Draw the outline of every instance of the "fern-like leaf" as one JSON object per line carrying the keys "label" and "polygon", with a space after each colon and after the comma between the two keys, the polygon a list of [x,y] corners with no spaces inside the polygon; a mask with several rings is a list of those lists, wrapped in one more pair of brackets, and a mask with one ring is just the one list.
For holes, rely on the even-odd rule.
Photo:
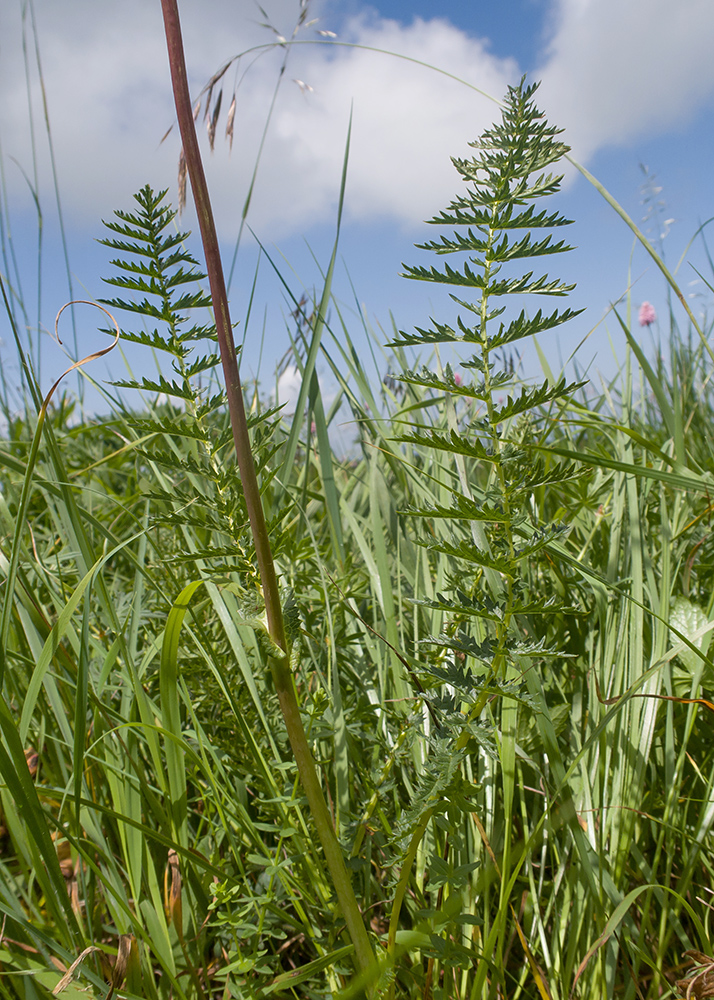
{"label": "fern-like leaf", "polygon": [[[470,771],[477,775],[486,747],[475,739],[476,727],[505,725],[492,739],[511,769],[502,794],[513,788],[517,733],[535,728],[535,706],[524,690],[524,674],[536,660],[563,656],[558,646],[546,640],[551,623],[569,620],[583,611],[559,594],[538,592],[543,559],[552,560],[567,529],[561,524],[538,524],[539,490],[580,476],[576,467],[534,457],[528,446],[534,435],[542,445],[547,433],[538,426],[545,408],[563,408],[584,383],[560,381],[525,386],[515,377],[512,364],[495,352],[530,337],[552,331],[579,315],[576,309],[521,311],[506,317],[509,296],[566,296],[575,286],[536,270],[540,257],[552,261],[571,247],[547,231],[570,224],[557,210],[536,208],[537,201],[557,193],[562,178],[553,168],[568,149],[532,102],[535,89],[522,82],[506,96],[501,121],[472,144],[473,158],[452,160],[466,188],[430,224],[453,229],[418,248],[436,255],[439,264],[404,265],[406,278],[455,287],[456,319],[397,335],[392,347],[466,344],[475,352],[459,364],[475,375],[466,381],[437,356],[437,369],[404,370],[395,376],[429,406],[398,440],[411,463],[428,466],[437,485],[432,502],[421,500],[402,512],[413,519],[439,583],[435,594],[411,598],[427,622],[441,619],[442,632],[419,640],[425,662],[418,667],[426,702],[439,711],[441,743],[434,745],[425,766],[425,780],[404,823],[410,832],[435,808],[435,796],[457,794],[458,774],[468,753]],[[509,869],[501,872],[503,886],[513,877]],[[442,501],[446,491],[452,496],[451,507]],[[505,868],[511,857],[504,846]]]}

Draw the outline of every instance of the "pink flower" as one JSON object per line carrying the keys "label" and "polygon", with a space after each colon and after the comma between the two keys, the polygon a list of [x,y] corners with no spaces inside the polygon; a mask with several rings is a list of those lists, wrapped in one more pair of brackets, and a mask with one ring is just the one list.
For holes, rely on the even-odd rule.
{"label": "pink flower", "polygon": [[315,421],[311,421],[310,431],[313,436],[316,432],[316,425]]}
{"label": "pink flower", "polygon": [[459,372],[455,373],[454,374],[454,383],[459,387],[462,383],[462,377]]}
{"label": "pink flower", "polygon": [[640,326],[648,326],[655,322],[657,318],[656,312],[652,304],[646,301],[642,303],[639,312],[639,322]]}

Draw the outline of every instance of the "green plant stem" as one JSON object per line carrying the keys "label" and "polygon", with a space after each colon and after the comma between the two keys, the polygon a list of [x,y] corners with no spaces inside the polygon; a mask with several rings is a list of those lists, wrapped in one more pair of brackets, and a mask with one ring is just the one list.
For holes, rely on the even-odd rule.
{"label": "green plant stem", "polygon": [[[419,846],[424,836],[429,823],[437,806],[429,806],[422,815],[412,836],[402,864],[401,872],[392,907],[389,926],[387,950],[393,964],[396,952],[396,939],[402,903],[406,894],[413,865],[416,858]],[[394,995],[393,983],[391,996]]]}
{"label": "green plant stem", "polygon": [[[305,736],[294,687],[293,676],[286,662],[270,659],[271,670],[281,709],[288,731],[292,750],[325,856],[342,914],[355,950],[358,969],[363,972],[375,967],[376,961],[359,907],[356,900],[342,850],[335,834],[331,816],[327,807],[310,749]],[[293,735],[299,732],[302,738],[294,739]]]}
{"label": "green plant stem", "polygon": [[[287,649],[279,590],[250,443],[218,241],[192,113],[177,0],[161,0],[177,117],[200,228],[210,286],[237,460],[252,532],[265,603],[269,634],[282,650]],[[359,972],[365,972],[375,965],[375,958],[325,800],[302,723],[291,671],[286,663],[271,658],[271,670],[293,753],[345,922],[354,946]]]}

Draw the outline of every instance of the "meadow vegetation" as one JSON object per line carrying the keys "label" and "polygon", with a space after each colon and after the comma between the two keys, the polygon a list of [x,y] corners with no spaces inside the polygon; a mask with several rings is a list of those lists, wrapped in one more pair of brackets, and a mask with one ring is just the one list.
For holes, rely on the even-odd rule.
{"label": "meadow vegetation", "polygon": [[[602,388],[544,371],[540,384],[520,378],[513,345],[536,335],[545,360],[548,334],[578,315],[565,301],[572,290],[550,274],[569,246],[557,199],[566,138],[538,112],[536,89],[523,81],[505,96],[498,120],[455,165],[455,198],[435,220],[409,279],[447,284],[454,292],[460,319],[393,333],[379,384],[368,375],[327,280],[314,301],[294,295],[293,361],[304,377],[300,403],[289,421],[253,383],[240,389],[257,494],[236,461],[236,417],[220,376],[221,356],[204,274],[177,226],[166,194],[145,186],[104,228],[111,263],[102,303],[120,325],[120,338],[162,358],[154,374],[115,381],[108,415],[86,414],[69,394],[41,400],[31,354],[5,299],[23,373],[24,406],[5,404],[0,460],[1,669],[0,726],[0,995],[27,1000],[59,995],[190,1000],[351,997],[439,1000],[714,997],[714,762],[711,639],[714,615],[712,326],[672,307],[666,341],[648,358],[631,327],[629,303],[615,317],[628,348],[620,373]],[[281,607],[271,607],[250,504],[259,501]],[[342,405],[354,418],[355,446],[342,458],[331,445],[330,426]],[[314,366],[324,357],[341,388],[326,408]],[[678,285],[661,264],[675,303]]]}

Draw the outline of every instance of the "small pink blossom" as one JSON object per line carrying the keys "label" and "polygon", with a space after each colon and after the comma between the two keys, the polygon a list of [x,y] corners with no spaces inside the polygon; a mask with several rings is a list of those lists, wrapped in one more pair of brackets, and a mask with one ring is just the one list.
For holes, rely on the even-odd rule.
{"label": "small pink blossom", "polygon": [[639,312],[639,322],[640,326],[649,326],[656,321],[657,317],[654,306],[646,301],[642,303]]}
{"label": "small pink blossom", "polygon": [[461,375],[457,372],[458,373],[454,373],[454,382],[457,386],[461,385],[463,380]]}
{"label": "small pink blossom", "polygon": [[310,431],[313,436],[316,432],[316,425],[315,421],[311,421]]}

